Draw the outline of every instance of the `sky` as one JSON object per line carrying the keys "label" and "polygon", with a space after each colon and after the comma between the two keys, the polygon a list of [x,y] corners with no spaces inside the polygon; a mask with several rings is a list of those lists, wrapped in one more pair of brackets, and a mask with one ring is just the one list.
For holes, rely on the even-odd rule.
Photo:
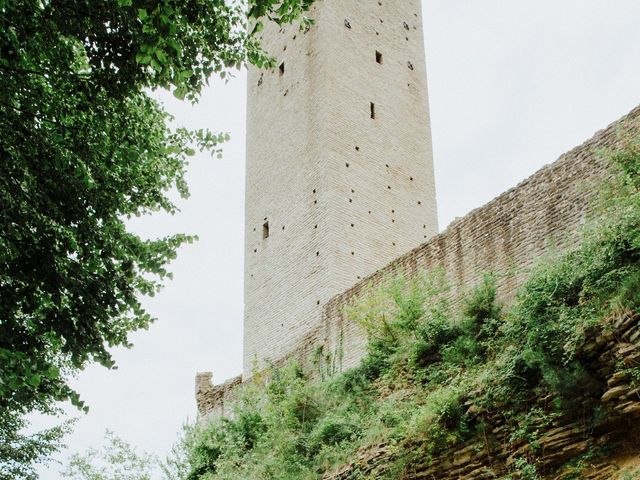
{"label": "sky", "polygon": [[[630,0],[423,0],[423,10],[439,219],[441,228],[505,191],[640,104],[640,1]],[[229,132],[233,139],[225,145],[224,158],[220,160],[198,155],[191,162],[188,177],[192,197],[180,203],[182,212],[176,216],[156,215],[135,221],[131,228],[145,236],[153,237],[176,232],[196,233],[200,241],[184,247],[171,267],[175,277],[158,296],[143,303],[158,320],[149,330],[132,335],[134,349],[114,351],[119,370],[111,371],[93,365],[72,382],[90,407],[88,415],[70,412],[80,418],[59,459],[99,443],[106,428],[113,431],[142,450],[165,456],[185,419],[195,419],[194,378],[197,371],[212,371],[217,384],[242,372],[244,164],[246,75],[241,71],[230,83],[213,82],[197,106],[179,102],[169,95],[158,95],[180,125]],[[42,480],[58,480],[60,467],[54,464],[40,470]],[[38,417],[34,422],[37,428],[48,423]]]}

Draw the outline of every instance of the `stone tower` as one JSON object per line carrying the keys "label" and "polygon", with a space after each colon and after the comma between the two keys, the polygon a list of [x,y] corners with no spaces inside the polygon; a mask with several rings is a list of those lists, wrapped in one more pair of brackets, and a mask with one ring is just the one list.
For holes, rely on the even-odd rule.
{"label": "stone tower", "polygon": [[304,33],[294,26],[279,27],[269,24],[262,33],[263,48],[278,59],[278,67],[271,71],[251,68],[248,76],[245,259],[244,376],[251,376],[252,368],[288,355],[321,320],[323,306],[329,299],[437,233],[437,219],[420,0],[318,0],[311,14],[317,23]]}

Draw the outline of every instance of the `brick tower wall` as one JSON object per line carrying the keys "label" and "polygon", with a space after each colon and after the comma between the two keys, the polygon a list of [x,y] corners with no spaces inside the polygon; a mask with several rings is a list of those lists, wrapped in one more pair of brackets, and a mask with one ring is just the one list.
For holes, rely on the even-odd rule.
{"label": "brick tower wall", "polygon": [[261,35],[264,48],[278,59],[278,67],[270,71],[250,68],[248,80],[245,267],[244,376],[250,376],[253,368],[286,355],[302,339],[321,325],[324,305],[333,297],[438,233],[420,0],[386,0],[382,2],[355,0],[319,0],[310,15],[317,21],[306,33],[293,26],[268,25]]}

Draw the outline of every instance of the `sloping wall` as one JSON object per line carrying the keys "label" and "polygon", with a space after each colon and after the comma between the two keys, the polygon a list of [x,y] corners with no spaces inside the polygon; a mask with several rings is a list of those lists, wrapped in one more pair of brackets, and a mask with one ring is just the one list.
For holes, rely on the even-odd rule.
{"label": "sloping wall", "polygon": [[[608,164],[602,153],[621,147],[626,133],[640,128],[640,106],[624,117],[598,133],[585,143],[560,157],[556,162],[543,168],[514,188],[450,225],[446,230],[422,245],[402,256],[345,292],[332,298],[324,307],[322,322],[311,333],[289,348],[289,354],[281,358],[281,362],[294,358],[306,362],[320,346],[326,354],[341,351],[339,367],[343,369],[356,366],[364,353],[367,339],[360,328],[345,318],[344,309],[360,297],[368,288],[380,285],[388,278],[401,274],[409,277],[440,266],[451,289],[448,294],[453,301],[479,283],[484,273],[494,273],[498,278],[498,290],[501,294],[501,300],[508,303],[524,280],[529,270],[540,258],[572,248],[579,240],[577,232],[591,210],[597,193],[597,186],[609,175]],[[210,374],[199,374],[196,397],[201,415],[223,411],[224,399],[233,398],[233,388],[240,383],[237,378],[227,383],[233,387],[211,385]]]}

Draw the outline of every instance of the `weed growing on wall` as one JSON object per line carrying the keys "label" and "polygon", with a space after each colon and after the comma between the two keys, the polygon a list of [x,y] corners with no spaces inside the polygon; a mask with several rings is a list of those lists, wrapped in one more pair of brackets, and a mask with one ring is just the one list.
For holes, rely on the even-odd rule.
{"label": "weed growing on wall", "polygon": [[[382,447],[389,459],[374,478],[400,478],[416,464],[430,461],[446,450],[474,439],[487,440],[488,416],[501,417],[509,430],[508,443],[529,446],[509,464],[511,478],[542,479],[536,459],[543,454],[539,439],[560,418],[581,417],[597,424],[603,416],[596,406],[605,386],[601,377],[579,354],[589,333],[601,327],[607,316],[640,308],[640,148],[631,142],[626,149],[611,156],[617,173],[603,193],[602,204],[583,233],[582,247],[559,258],[539,265],[521,289],[513,307],[505,308],[497,302],[496,279],[488,274],[454,311],[446,300],[442,271],[434,271],[409,280],[391,278],[384,287],[372,291],[348,312],[349,318],[363,327],[369,336],[366,356],[358,367],[339,374],[332,357],[321,350],[317,351],[315,380],[297,364],[267,370],[245,387],[229,418],[218,418],[190,432],[187,451],[188,479],[316,479]],[[543,406],[532,400],[542,396],[551,399]],[[349,478],[357,478],[357,465]]]}

